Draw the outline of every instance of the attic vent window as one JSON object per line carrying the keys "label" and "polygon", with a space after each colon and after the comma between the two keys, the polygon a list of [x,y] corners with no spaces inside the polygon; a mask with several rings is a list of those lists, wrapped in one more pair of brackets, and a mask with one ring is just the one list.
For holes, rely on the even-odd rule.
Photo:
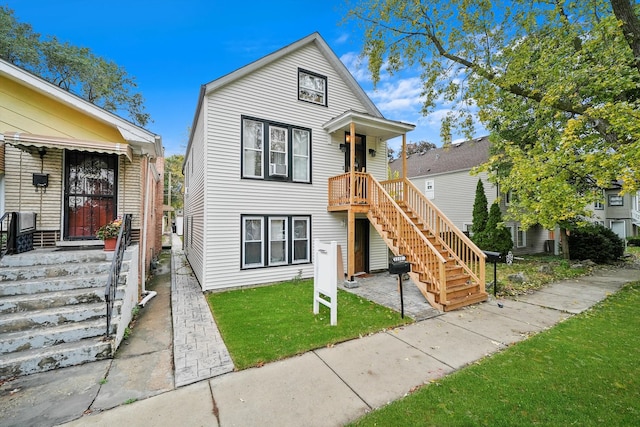
{"label": "attic vent window", "polygon": [[326,106],[327,104],[327,77],[301,69],[298,69],[298,84],[299,88],[298,95],[298,99],[304,101]]}

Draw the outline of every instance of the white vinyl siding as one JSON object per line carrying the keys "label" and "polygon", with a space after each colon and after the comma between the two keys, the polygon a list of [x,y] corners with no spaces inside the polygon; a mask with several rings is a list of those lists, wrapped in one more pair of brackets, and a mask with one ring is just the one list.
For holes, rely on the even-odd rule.
{"label": "white vinyl siding", "polygon": [[[242,218],[249,216],[280,216],[309,218],[309,258],[313,249],[311,243],[315,237],[324,242],[337,241],[342,247],[343,261],[346,265],[346,248],[347,228],[342,226],[345,214],[327,212],[328,178],[344,172],[344,155],[338,145],[345,142],[343,133],[332,138],[323,128],[324,124],[348,110],[368,111],[368,107],[360,103],[336,71],[312,43],[277,60],[206,95],[202,106],[203,116],[198,119],[197,126],[202,126],[203,141],[197,139],[200,134],[197,129],[186,157],[194,161],[195,169],[204,168],[204,177],[198,181],[196,171],[190,181],[190,194],[202,194],[207,186],[203,209],[206,213],[201,235],[195,234],[188,261],[203,260],[203,276],[196,275],[204,290],[289,280],[301,271],[303,277],[313,277],[313,265],[309,262],[294,260],[291,254],[287,265],[242,269]],[[242,118],[258,119],[309,131],[307,151],[295,149],[295,133],[291,131],[293,142],[290,154],[289,174],[295,182],[263,179],[243,179]],[[298,82],[298,67],[303,64],[306,69],[327,77],[327,97],[330,101],[326,107],[298,100],[296,93]],[[385,142],[367,136],[367,149],[375,149],[379,155],[367,158],[367,171],[381,181],[386,179],[386,163]],[[370,270],[387,269],[387,251],[383,240],[372,230],[370,242]],[[308,164],[309,175],[306,180],[296,170],[296,160]],[[206,257],[192,253],[198,245],[203,245],[202,252]],[[289,247],[293,240],[290,230]]]}
{"label": "white vinyl siding", "polygon": [[[205,215],[205,196],[209,184],[205,180],[205,165],[203,160],[207,151],[204,139],[205,116],[203,112],[206,107],[206,100],[205,98],[194,132],[192,145],[185,158],[185,169],[186,181],[188,182],[184,197],[184,213],[185,223],[184,246],[186,255],[197,279],[202,283],[205,278],[205,225],[208,221]],[[215,238],[215,233],[211,233],[206,237],[210,239]]]}

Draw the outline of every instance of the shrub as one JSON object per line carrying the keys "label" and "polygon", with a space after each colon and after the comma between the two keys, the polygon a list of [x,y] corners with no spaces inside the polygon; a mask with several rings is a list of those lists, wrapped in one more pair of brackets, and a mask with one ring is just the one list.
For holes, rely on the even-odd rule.
{"label": "shrub", "polygon": [[510,231],[502,225],[502,216],[500,208],[497,202],[494,202],[490,208],[487,222],[484,230],[474,236],[474,242],[483,250],[498,252],[505,256],[513,247],[513,243]]}
{"label": "shrub", "polygon": [[631,246],[640,246],[640,236],[630,236],[632,237],[627,237],[628,245]]}
{"label": "shrub", "polygon": [[624,254],[625,249],[625,245],[623,240],[611,230],[599,224],[591,224],[584,226],[572,229],[569,236],[570,259],[584,260],[589,259],[597,263],[604,263],[617,260]]}

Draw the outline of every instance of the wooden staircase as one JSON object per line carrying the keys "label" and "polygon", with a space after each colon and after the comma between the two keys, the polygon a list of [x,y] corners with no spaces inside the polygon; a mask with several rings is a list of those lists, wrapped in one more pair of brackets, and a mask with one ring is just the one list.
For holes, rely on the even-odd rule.
{"label": "wooden staircase", "polygon": [[368,180],[366,197],[369,203],[368,219],[395,255],[404,255],[411,265],[410,277],[431,305],[440,310],[448,311],[486,300],[487,296],[485,289],[485,254],[428,200],[408,179],[398,179],[380,183],[369,175]]}

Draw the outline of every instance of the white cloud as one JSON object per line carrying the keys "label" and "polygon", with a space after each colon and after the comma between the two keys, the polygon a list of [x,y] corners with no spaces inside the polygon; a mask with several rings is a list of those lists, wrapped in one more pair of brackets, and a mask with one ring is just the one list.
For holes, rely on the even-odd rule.
{"label": "white cloud", "polygon": [[346,32],[345,32],[335,40],[335,44],[342,44],[346,42],[349,38],[349,34]]}
{"label": "white cloud", "polygon": [[422,91],[422,80],[418,77],[409,77],[411,78],[396,79],[378,86],[375,90],[368,91],[369,96],[383,113],[394,113],[394,114],[411,112],[415,113],[419,113],[423,102]]}
{"label": "white cloud", "polygon": [[368,62],[367,58],[362,58],[358,53],[354,52],[347,52],[340,57],[340,59],[357,81],[361,84],[370,84],[372,80],[371,75],[369,71],[367,66]]}

